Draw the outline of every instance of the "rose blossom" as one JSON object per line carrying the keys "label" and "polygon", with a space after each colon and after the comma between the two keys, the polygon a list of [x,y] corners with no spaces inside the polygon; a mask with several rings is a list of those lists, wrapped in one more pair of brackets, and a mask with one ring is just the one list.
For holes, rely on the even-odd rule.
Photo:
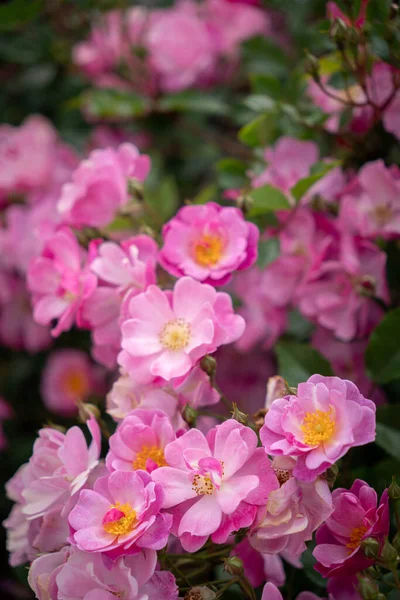
{"label": "rose blossom", "polygon": [[273,402],[265,418],[265,423],[260,432],[261,440],[268,454],[298,457],[293,473],[299,480],[312,481],[338,460],[346,454],[351,447],[364,445],[375,440],[375,404],[363,396],[352,382],[334,377],[326,377],[314,375],[304,383],[299,383],[297,395],[286,396]]}
{"label": "rose blossom", "polygon": [[280,554],[263,554],[254,549],[247,537],[235,546],[232,551],[231,555],[239,557],[242,561],[245,575],[253,587],[256,588],[263,584],[265,581],[269,581],[279,587],[285,584],[286,578],[282,556],[295,568],[302,568],[301,562],[297,559],[284,552]]}
{"label": "rose blossom", "polygon": [[258,506],[265,503],[270,492],[279,485],[270,465],[270,461],[262,448],[257,448],[257,436],[252,430],[231,419],[214,428],[205,436],[198,430],[192,429],[166,447],[164,454],[167,466],[156,469],[152,474],[153,479],[162,486],[164,493],[162,507],[171,511],[174,516],[174,534],[178,536],[185,550],[193,552],[200,548],[211,534],[214,543],[223,543],[232,532],[252,523]]}
{"label": "rose blossom", "polygon": [[93,150],[72,174],[72,182],[64,184],[58,205],[58,209],[64,223],[76,227],[104,227],[111,223],[119,209],[129,201],[128,184],[129,179],[133,178],[142,182],[146,179],[150,169],[150,158],[146,155],[141,155],[135,146],[125,142],[116,150],[110,148],[102,150]]}
{"label": "rose blossom", "polygon": [[137,383],[149,383],[159,377],[167,381],[187,374],[201,357],[216,350],[218,346],[232,342],[239,338],[245,327],[243,319],[233,313],[231,297],[224,293],[217,293],[213,287],[198,282],[188,277],[183,277],[176,283],[172,293],[167,293],[152,285],[146,291],[130,300],[128,310],[129,317],[122,325],[122,350],[118,359],[120,364]]}
{"label": "rose blossom", "polygon": [[110,449],[106,458],[106,465],[110,471],[130,471],[139,469],[146,470],[149,474],[155,469],[166,465],[164,454],[165,446],[176,438],[169,417],[161,410],[145,410],[137,409],[127,416],[122,422],[109,440]]}
{"label": "rose blossom", "polygon": [[286,457],[278,457],[273,460],[272,466],[282,487],[271,492],[265,506],[259,508],[257,516],[250,533],[250,542],[253,547],[263,553],[274,554],[283,552],[292,557],[297,557],[306,549],[305,542],[311,540],[314,532],[332,512],[332,497],[327,482],[319,478],[311,482],[300,482],[293,475],[296,464],[294,459]]}
{"label": "rose blossom", "polygon": [[51,428],[40,429],[38,439],[34,442],[33,453],[29,461],[28,481],[22,492],[22,496],[25,502],[23,513],[30,519],[44,515],[54,508],[63,506],[66,512],[76,494],[83,488],[94,469],[99,465],[100,445],[100,430],[96,421],[93,417],[86,423],[92,435],[92,442],[88,449],[82,430],[76,426],[69,429],[65,434]]}
{"label": "rose blossom", "polygon": [[207,24],[201,18],[196,4],[191,2],[181,2],[171,8],[153,11],[149,17],[148,26],[144,38],[144,44],[149,54],[148,61],[151,69],[158,81],[158,86],[162,92],[175,92],[192,87],[202,82],[203,78],[209,78],[214,72],[217,55],[215,46]]}
{"label": "rose blossom", "polygon": [[110,241],[105,242],[98,240],[91,242],[89,248],[89,268],[98,278],[98,285],[96,289],[85,301],[82,306],[81,315],[82,325],[91,330],[93,343],[92,354],[97,361],[110,368],[115,365],[117,355],[121,347],[121,338],[120,323],[123,319],[130,299],[139,293],[145,291],[150,284],[156,283],[156,260],[158,249],[156,242],[147,235],[137,235],[122,241],[118,244]]}
{"label": "rose blossom", "polygon": [[361,546],[362,540],[371,537],[379,541],[382,547],[389,530],[389,510],[388,491],[384,491],[379,502],[375,490],[363,481],[357,479],[349,490],[338,488],[334,490],[332,495],[334,507],[334,512],[319,529],[316,535],[317,545],[313,553],[318,562],[315,567],[324,577],[341,576],[339,577],[351,576],[369,567],[375,561],[366,557]]}
{"label": "rose blossom", "polygon": [[175,217],[163,227],[164,245],[159,256],[160,263],[168,272],[176,276],[189,275],[198,280],[214,285],[223,285],[229,281],[234,271],[244,269],[252,265],[257,257],[257,246],[259,235],[259,229],[253,224],[245,221],[240,210],[232,207],[223,207],[211,202],[201,206],[192,205],[181,208]]}
{"label": "rose blossom", "polygon": [[96,286],[96,276],[83,267],[85,255],[72,231],[68,228],[62,228],[53,235],[47,242],[40,256],[32,261],[27,278],[29,290],[33,293],[32,300],[34,307],[34,318],[39,324],[46,325],[50,324],[53,319],[58,319],[57,325],[53,328],[52,333],[55,337],[72,327],[76,316],[79,322],[79,313],[82,303],[94,290]]}
{"label": "rose blossom", "polygon": [[160,514],[163,497],[162,487],[153,481],[145,470],[130,472],[117,471],[96,481],[93,490],[83,490],[76,505],[69,514],[69,523],[74,531],[72,535],[73,541],[79,549],[89,552],[100,552],[114,559],[127,554],[137,554],[142,549],[160,550],[166,545],[170,530],[172,517],[166,513]]}
{"label": "rose blossom", "polygon": [[54,351],[50,356],[43,371],[41,386],[41,393],[45,406],[50,410],[56,413],[67,416],[76,414],[78,410],[78,403],[87,400],[91,393],[95,393],[97,385],[96,374],[94,367],[89,360],[87,354],[78,350],[68,349]]}
{"label": "rose blossom", "polygon": [[400,235],[400,170],[394,165],[388,169],[382,160],[377,160],[365,164],[359,172],[357,179],[360,188],[358,194],[345,194],[341,201],[340,208],[339,223],[343,229],[371,238],[383,237],[388,240]]}
{"label": "rose blossom", "polygon": [[111,600],[116,597],[123,597],[129,600],[177,600],[178,592],[174,576],[170,572],[162,571],[155,571],[157,560],[156,552],[147,550],[141,552],[135,556],[120,558],[112,563],[100,554],[96,554],[77,551],[72,548],[67,548],[60,552],[39,557],[32,563],[27,580],[39,600],[56,600],[61,597],[65,600]]}

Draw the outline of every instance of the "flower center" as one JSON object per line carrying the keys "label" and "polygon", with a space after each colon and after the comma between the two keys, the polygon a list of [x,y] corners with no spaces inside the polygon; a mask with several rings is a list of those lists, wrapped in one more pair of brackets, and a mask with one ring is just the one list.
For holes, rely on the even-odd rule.
{"label": "flower center", "polygon": [[121,505],[118,501],[116,505],[112,506],[103,519],[103,527],[106,532],[116,536],[128,534],[134,529],[136,522],[136,513],[129,504]]}
{"label": "flower center", "polygon": [[83,373],[74,371],[72,371],[66,374],[63,384],[63,388],[66,394],[78,399],[82,399],[86,397],[89,391],[89,387],[87,379]]}
{"label": "flower center", "polygon": [[194,248],[195,262],[201,266],[206,267],[214,266],[220,260],[223,249],[223,243],[221,237],[213,235],[208,235],[204,235],[195,243]]}
{"label": "flower center", "polygon": [[384,226],[390,222],[393,216],[393,211],[390,206],[384,205],[377,205],[372,211],[372,216],[378,226]]}
{"label": "flower center", "polygon": [[362,527],[357,527],[353,529],[350,535],[349,541],[346,545],[346,549],[347,547],[351,552],[359,547],[361,543],[361,541],[368,529],[368,527],[366,526],[360,526]]}
{"label": "flower center", "polygon": [[[167,464],[165,460],[163,451],[156,446],[143,446],[140,452],[137,453],[134,461],[133,462],[133,467],[136,471],[137,469],[148,470],[152,470],[152,463],[155,463],[157,467],[166,466]],[[153,461],[149,464],[148,466],[148,461]]]}
{"label": "flower center", "polygon": [[193,479],[192,489],[196,492],[197,495],[212,495],[216,489],[209,475],[202,475],[196,474]]}
{"label": "flower center", "polygon": [[312,413],[306,413],[301,428],[304,434],[304,442],[306,445],[315,446],[330,439],[333,434],[335,426],[335,421],[333,417],[333,407],[330,407],[328,411],[317,410]]}
{"label": "flower center", "polygon": [[189,343],[191,336],[191,328],[190,323],[181,318],[177,318],[165,324],[159,335],[160,342],[164,348],[174,351],[179,351],[185,348]]}
{"label": "flower center", "polygon": [[291,477],[291,471],[290,471],[286,469],[274,469],[274,471],[280,485],[281,486],[288,481]]}

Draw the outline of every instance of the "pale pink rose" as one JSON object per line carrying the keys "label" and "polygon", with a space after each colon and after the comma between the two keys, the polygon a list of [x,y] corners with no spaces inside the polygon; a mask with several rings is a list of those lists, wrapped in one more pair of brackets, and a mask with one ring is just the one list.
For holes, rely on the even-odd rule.
{"label": "pale pink rose", "polygon": [[40,116],[30,116],[21,126],[16,128],[9,125],[0,125],[0,195],[24,193],[45,186],[50,175],[53,163],[53,154],[56,143],[56,133],[49,121]]}
{"label": "pale pink rose", "polygon": [[0,341],[5,346],[17,350],[24,350],[32,354],[34,354],[49,347],[52,341],[49,327],[41,325],[34,321],[32,313],[30,298],[23,281],[18,277],[12,274],[4,273],[1,283],[3,287],[2,292],[4,299],[0,298]]}
{"label": "pale pink rose", "polygon": [[266,415],[264,425],[260,432],[261,441],[268,454],[278,456],[294,456],[298,457],[293,476],[304,481],[312,481],[348,452],[351,447],[364,445],[375,440],[376,410],[375,404],[363,396],[352,382],[334,377],[326,377],[314,375],[305,382],[299,384],[297,394],[275,400]]}
{"label": "pale pink rose", "polygon": [[313,553],[318,562],[315,568],[325,577],[350,577],[372,565],[375,561],[366,557],[361,545],[362,540],[371,537],[381,543],[381,549],[389,531],[389,503],[387,489],[383,493],[379,503],[376,491],[363,481],[357,479],[349,490],[338,488],[334,490],[332,495],[334,507],[334,512],[319,529],[316,536],[317,545]]}
{"label": "pale pink rose", "polygon": [[265,184],[270,184],[287,193],[299,180],[309,176],[311,167],[319,160],[319,152],[318,147],[314,142],[298,140],[294,138],[284,136],[280,138],[273,148],[267,148],[264,153],[264,158],[268,165],[266,169],[259,175],[252,179],[252,185],[257,188]]}
{"label": "pale pink rose", "polygon": [[116,150],[122,143],[127,142],[132,144],[142,151],[149,148],[151,145],[151,137],[149,133],[144,131],[131,132],[126,130],[125,128],[101,124],[103,125],[97,125],[91,132],[89,140],[89,150],[112,148]]}
{"label": "pale pink rose", "polygon": [[263,450],[257,447],[257,436],[252,430],[231,419],[209,431],[206,438],[199,430],[192,429],[166,447],[164,454],[168,466],[156,469],[152,474],[153,479],[162,486],[164,493],[162,507],[171,511],[174,516],[174,524],[173,533],[178,536],[184,549],[192,553],[200,548],[211,534],[214,543],[223,543],[232,532],[242,527],[251,525],[258,506],[265,504],[270,492],[278,487],[278,482],[271,468],[269,459]]}
{"label": "pale pink rose", "polygon": [[110,438],[109,443],[110,448],[106,458],[106,464],[110,472],[117,471],[132,471],[140,469],[151,473],[156,469],[167,464],[164,457],[164,451],[166,446],[176,438],[169,417],[161,410],[146,410],[136,409],[120,423],[116,431]]}
{"label": "pale pink rose", "polygon": [[72,539],[78,549],[90,552],[100,552],[113,559],[130,554],[137,554],[143,549],[160,550],[166,545],[170,531],[172,519],[170,515],[160,512],[163,496],[163,490],[144,470],[131,472],[117,471],[108,476],[97,479],[93,490],[83,490],[76,505],[69,514],[69,523],[73,530]]}
{"label": "pale pink rose", "polygon": [[[280,555],[276,554],[263,554],[254,549],[247,537],[235,546],[231,554],[237,556],[242,560],[244,568],[244,572],[251,585],[256,588],[263,584],[265,581],[269,581],[279,587],[285,584],[286,577],[282,559]],[[302,564],[296,561],[297,569]]]}
{"label": "pale pink rose", "polygon": [[232,57],[238,55],[240,50],[240,44],[249,38],[260,35],[265,35],[271,32],[271,24],[270,19],[266,12],[254,6],[258,2],[250,1],[241,2],[229,0],[206,0],[205,4],[206,18],[206,22],[212,34],[214,42],[220,54]]}
{"label": "pale pink rose", "polygon": [[296,302],[303,315],[314,320],[320,325],[334,332],[341,341],[349,341],[358,336],[363,337],[367,336],[383,317],[384,311],[374,298],[388,302],[389,297],[386,279],[386,254],[369,241],[355,238],[348,234],[343,234],[341,242],[341,255],[334,260],[323,262],[318,273],[298,287],[296,291]]}
{"label": "pale pink rose", "polygon": [[341,201],[340,207],[339,222],[342,229],[370,238],[382,237],[388,239],[397,237],[400,233],[400,171],[395,165],[388,169],[382,160],[377,160],[364,165],[358,175],[359,193],[351,195],[344,195]]}
{"label": "pale pink rose", "polygon": [[163,227],[163,233],[164,243],[159,256],[160,263],[168,272],[176,276],[188,275],[200,281],[214,285],[223,285],[230,280],[234,271],[241,270],[249,267],[257,260],[257,246],[259,235],[259,229],[253,224],[245,221],[240,210],[232,207],[223,207],[211,202],[204,205],[197,205],[186,206],[180,209],[175,217]]}
{"label": "pale pink rose", "polygon": [[32,563],[27,580],[39,600],[56,600],[61,597],[65,600],[110,600],[116,597],[123,597],[130,600],[178,600],[178,591],[174,576],[168,571],[155,571],[157,560],[156,552],[149,550],[144,550],[135,556],[122,558],[112,562],[100,554],[87,553],[69,547],[58,553],[39,557]]}
{"label": "pale pink rose", "polygon": [[384,128],[391,133],[398,139],[400,139],[400,93],[397,91],[390,103],[387,105],[389,99],[392,95],[394,83],[394,78],[399,76],[399,70],[389,64],[382,62],[376,62],[373,67],[371,75],[367,81],[369,93],[374,102],[380,106],[385,106],[382,118]]}
{"label": "pale pink rose", "polygon": [[368,345],[368,340],[357,340],[349,342],[343,342],[339,340],[329,331],[321,327],[317,327],[311,339],[311,344],[324,356],[328,359],[334,371],[335,375],[343,379],[347,379],[353,382],[364,396],[370,398],[378,405],[385,403],[386,399],[384,392],[367,376],[365,364],[365,352]]}
{"label": "pale pink rose", "polygon": [[200,17],[195,3],[189,2],[181,2],[171,8],[153,11],[150,16],[146,30],[144,42],[145,47],[149,54],[148,59],[149,65],[157,81],[159,89],[163,92],[177,92],[198,85],[203,79],[212,76],[216,65],[217,51],[214,42],[206,23]]}
{"label": "pale pink rose", "polygon": [[70,329],[76,318],[79,325],[79,312],[83,302],[96,288],[96,276],[83,266],[85,258],[85,252],[79,245],[75,236],[69,228],[61,228],[46,243],[41,255],[32,260],[27,276],[28,288],[32,293],[32,300],[34,308],[34,318],[40,325],[49,325],[54,319],[58,320],[57,325],[52,329],[52,333],[55,337]]}
{"label": "pale pink rose", "polygon": [[92,351],[94,358],[109,368],[115,367],[117,355],[121,348],[121,337],[120,324],[125,318],[126,308],[131,298],[141,292],[145,291],[149,285],[156,283],[156,260],[158,252],[158,246],[152,238],[146,235],[137,235],[122,241],[118,244],[110,241],[94,240],[89,247],[89,268],[98,278],[98,287],[87,299],[83,304],[81,312],[82,325],[91,330],[94,347]]}
{"label": "pale pink rose", "polygon": [[250,542],[253,547],[262,553],[275,554],[283,552],[292,557],[297,557],[306,549],[305,542],[311,540],[313,533],[333,511],[331,495],[327,482],[319,478],[312,482],[302,482],[293,477],[293,470],[297,467],[294,459],[286,457],[279,457],[274,459],[272,465],[280,483],[281,487],[271,492],[265,506],[259,508],[257,516],[250,532]]}
{"label": "pale pink rose", "polygon": [[73,173],[71,183],[64,184],[58,204],[58,210],[64,223],[76,227],[103,227],[109,225],[113,220],[119,209],[129,202],[128,183],[129,179],[135,179],[141,182],[145,180],[150,170],[150,158],[146,155],[141,155],[135,146],[125,142],[115,150],[111,148],[91,151],[87,159],[83,160]]}
{"label": "pale pink rose", "polygon": [[188,374],[202,356],[215,351],[219,345],[230,343],[238,339],[244,330],[244,320],[233,312],[231,298],[227,294],[218,292],[211,286],[198,282],[188,277],[183,277],[176,283],[172,293],[167,293],[154,286],[150,286],[146,291],[130,300],[128,311],[130,316],[122,325],[122,351],[118,358],[120,364],[137,383],[150,383],[159,377],[167,381]]}
{"label": "pale pink rose", "polygon": [[94,366],[90,361],[86,353],[79,350],[69,349],[56,350],[51,354],[47,362],[43,371],[41,385],[41,393],[45,406],[53,412],[62,415],[68,416],[77,414],[78,410],[78,404],[88,399],[91,394],[96,394],[100,387],[101,381],[99,377],[100,373],[95,370]]}
{"label": "pale pink rose", "polygon": [[86,423],[92,435],[92,441],[88,449],[83,432],[78,426],[71,427],[65,434],[57,430],[50,428],[41,429],[33,448],[33,453],[29,461],[29,480],[21,492],[24,502],[23,513],[30,519],[46,515],[50,510],[61,507],[66,512],[76,498],[79,491],[84,487],[95,468],[99,465],[100,447],[101,440],[99,426],[93,417]]}

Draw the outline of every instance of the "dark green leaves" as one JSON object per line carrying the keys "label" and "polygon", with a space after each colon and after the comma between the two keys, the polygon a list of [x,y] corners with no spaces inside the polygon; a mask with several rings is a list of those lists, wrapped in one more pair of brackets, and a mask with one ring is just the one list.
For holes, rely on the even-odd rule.
{"label": "dark green leaves", "polygon": [[43,8],[43,0],[14,0],[12,1],[0,6],[0,30],[12,30],[28,23],[39,16]]}
{"label": "dark green leaves", "polygon": [[85,112],[95,119],[118,120],[130,119],[138,116],[142,116],[148,112],[149,108],[149,101],[145,98],[133,93],[119,90],[105,89],[92,89],[82,95],[80,102]]}
{"label": "dark green leaves", "polygon": [[379,383],[387,383],[396,379],[400,379],[400,308],[388,313],[373,332],[366,352],[366,364],[369,375],[375,381]]}
{"label": "dark green leaves", "polygon": [[391,428],[381,423],[376,423],[376,444],[390,455],[396,459],[400,461],[400,431]]}
{"label": "dark green leaves", "polygon": [[280,248],[279,239],[275,238],[273,238],[266,240],[260,240],[258,248],[258,255],[257,266],[262,270],[271,263],[279,256],[280,252]]}
{"label": "dark green leaves", "polygon": [[213,115],[225,115],[229,113],[229,107],[224,101],[214,94],[207,94],[198,90],[189,90],[172,95],[165,96],[158,101],[157,109],[163,111],[172,111],[183,112],[187,111]]}
{"label": "dark green leaves", "polygon": [[332,369],[329,363],[317,350],[306,344],[291,342],[282,342],[277,343],[275,349],[277,354],[279,369],[279,374],[285,378],[291,386],[296,386],[298,383],[306,381],[311,375],[318,374],[328,376],[333,375]]}

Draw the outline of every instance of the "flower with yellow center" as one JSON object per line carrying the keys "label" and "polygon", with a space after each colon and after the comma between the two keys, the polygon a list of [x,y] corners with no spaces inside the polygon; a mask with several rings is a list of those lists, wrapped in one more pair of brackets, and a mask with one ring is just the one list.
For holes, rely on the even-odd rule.
{"label": "flower with yellow center", "polygon": [[362,527],[357,527],[353,529],[350,535],[349,541],[346,545],[346,549],[347,547],[351,553],[359,547],[363,538],[369,528],[366,526],[360,526]]}
{"label": "flower with yellow center", "polygon": [[221,258],[223,251],[223,241],[220,236],[206,234],[197,240],[194,246],[194,257],[197,264],[204,267],[211,267],[217,264]]}
{"label": "flower with yellow center", "polygon": [[164,456],[164,454],[162,450],[156,446],[143,446],[143,448],[136,454],[136,458],[133,462],[133,467],[135,470],[139,469],[146,470],[147,460],[149,459],[156,463],[158,467],[167,466]]}
{"label": "flower with yellow center", "polygon": [[185,319],[177,318],[166,323],[159,334],[160,344],[166,349],[177,352],[183,350],[189,343],[191,336],[191,325]]}
{"label": "flower with yellow center", "polygon": [[81,372],[77,371],[69,371],[64,378],[63,385],[64,392],[68,395],[78,399],[84,399],[88,395],[89,391],[89,383],[85,374]]}
{"label": "flower with yellow center", "polygon": [[214,495],[215,487],[211,480],[210,475],[204,475],[196,474],[193,479],[192,487],[193,491],[195,491],[197,495]]}
{"label": "flower with yellow center", "polygon": [[304,435],[303,441],[306,445],[315,446],[327,441],[332,437],[335,428],[334,411],[333,407],[331,405],[328,411],[317,410],[313,413],[307,412],[304,417],[303,423],[300,427]]}
{"label": "flower with yellow center", "polygon": [[106,532],[116,536],[125,535],[131,532],[135,528],[136,522],[136,511],[128,504],[121,504],[118,502],[113,506],[111,506],[109,511],[106,514],[103,521],[103,527]]}

